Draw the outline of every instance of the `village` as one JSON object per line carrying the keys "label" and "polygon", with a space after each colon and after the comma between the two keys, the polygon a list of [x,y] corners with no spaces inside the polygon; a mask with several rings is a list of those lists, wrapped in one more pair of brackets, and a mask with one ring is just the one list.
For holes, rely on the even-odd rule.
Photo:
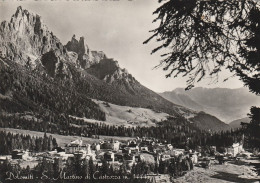
{"label": "village", "polygon": [[181,149],[175,148],[170,144],[160,142],[156,139],[150,138],[138,138],[137,138],[126,141],[110,140],[89,144],[83,144],[82,138],[70,142],[63,147],[58,147],[52,151],[40,152],[31,152],[27,150],[16,149],[12,151],[11,155],[0,156],[0,161],[4,162],[7,158],[14,167],[17,164],[25,168],[28,166],[31,168],[35,167],[39,162],[44,159],[50,162],[59,161],[59,165],[61,169],[66,164],[70,164],[75,158],[88,160],[92,159],[94,164],[99,167],[102,166],[102,160],[104,160],[116,170],[119,170],[124,161],[127,165],[128,172],[130,172],[132,166],[139,162],[145,162],[149,164],[159,164],[159,161],[169,161],[173,158],[180,157],[183,159],[187,158],[189,160],[188,171],[194,166],[199,166],[205,168],[209,168],[212,162],[217,160],[220,165],[231,159],[249,158],[254,154],[244,151],[242,143],[235,143],[231,146],[225,149],[224,153],[218,153],[215,146],[211,146],[210,149],[211,154],[201,153],[201,149],[197,151],[193,150],[185,151],[185,149]]}

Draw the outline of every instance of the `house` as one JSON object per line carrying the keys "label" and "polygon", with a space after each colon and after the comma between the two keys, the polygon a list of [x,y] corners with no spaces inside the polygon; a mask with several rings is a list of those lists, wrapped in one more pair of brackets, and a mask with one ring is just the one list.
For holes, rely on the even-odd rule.
{"label": "house", "polygon": [[140,149],[141,152],[148,152],[149,151],[147,146],[141,146]]}
{"label": "house", "polygon": [[58,152],[57,154],[61,157],[62,161],[65,161],[69,158],[75,156],[72,154],[68,154],[64,152]]}
{"label": "house", "polygon": [[166,151],[167,149],[166,145],[159,143],[160,144],[156,144],[154,150],[154,152],[158,153],[162,153]]}
{"label": "house", "polygon": [[12,151],[12,159],[23,159],[22,156],[23,158],[24,151],[22,150],[16,149]]}
{"label": "house", "polygon": [[97,151],[99,151],[101,146],[100,145],[99,143],[94,143],[91,145],[91,149]]}
{"label": "house", "polygon": [[115,161],[122,162],[123,162],[123,153],[119,152],[120,153],[116,153],[115,156]]}
{"label": "house", "polygon": [[190,153],[189,155],[193,164],[197,164],[198,162],[198,157],[197,153]]}
{"label": "house", "polygon": [[185,151],[184,149],[172,149],[165,152],[165,154],[167,154],[171,156],[178,156],[182,154],[183,155]]}
{"label": "house", "polygon": [[131,147],[136,146],[137,146],[137,144],[136,140],[132,140],[127,142],[127,146]]}
{"label": "house", "polygon": [[210,151],[214,152],[214,154],[217,150],[216,151],[216,146],[210,146]]}
{"label": "house", "polygon": [[20,149],[16,149],[12,151],[12,159],[23,159],[24,160],[29,158],[30,156],[28,151],[18,150]]}
{"label": "house", "polygon": [[11,156],[7,155],[3,155],[5,156],[0,156],[0,164],[6,161],[6,159],[9,160],[11,159]]}
{"label": "house", "polygon": [[120,142],[119,141],[116,141],[112,142],[112,149],[115,151],[119,151],[120,146]]}
{"label": "house", "polygon": [[125,147],[122,151],[123,153],[128,154],[135,154],[139,152],[139,147],[137,146],[131,147],[127,146],[129,147]]}
{"label": "house", "polygon": [[162,161],[166,161],[171,159],[171,156],[166,154],[162,154],[164,155],[161,155],[161,159]]}
{"label": "house", "polygon": [[101,149],[109,149],[115,151],[119,151],[120,143],[119,141],[109,141],[107,142],[106,140],[105,142],[101,144]]}
{"label": "house", "polygon": [[87,154],[91,153],[90,145],[89,144],[85,145],[82,144],[82,140],[76,140],[71,142],[65,146],[65,153],[68,154],[73,154],[81,150],[82,150],[86,151],[86,155]]}
{"label": "house", "polygon": [[166,144],[167,150],[172,150],[173,148],[174,147],[170,144],[167,144],[167,146]]}
{"label": "house", "polygon": [[238,155],[236,154],[238,154],[244,151],[243,146],[242,144],[238,143],[233,143],[233,145],[227,148],[226,149],[226,154],[229,154],[234,157]]}
{"label": "house", "polygon": [[110,161],[114,162],[115,160],[115,153],[114,153],[110,151],[105,153],[104,154],[104,159],[109,162],[112,162]]}
{"label": "house", "polygon": [[85,153],[81,150],[82,151],[78,151],[73,154],[74,156],[74,158],[78,159],[82,159],[84,154]]}
{"label": "house", "polygon": [[145,136],[142,140],[142,143],[146,143],[148,146],[148,144],[152,144],[154,141],[151,139],[145,138]]}
{"label": "house", "polygon": [[125,154],[124,157],[125,162],[126,162],[128,167],[132,167],[135,162],[136,158],[136,156],[131,154]]}

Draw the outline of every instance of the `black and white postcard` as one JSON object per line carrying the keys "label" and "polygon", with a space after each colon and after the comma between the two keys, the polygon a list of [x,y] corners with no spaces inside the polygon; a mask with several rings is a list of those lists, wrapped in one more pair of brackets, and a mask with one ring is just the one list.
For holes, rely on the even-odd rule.
{"label": "black and white postcard", "polygon": [[260,1],[256,0],[65,0],[0,0],[0,183],[65,183],[69,182],[84,183],[160,183],[164,182],[185,183],[218,183],[243,182],[257,183],[260,179],[260,8]]}

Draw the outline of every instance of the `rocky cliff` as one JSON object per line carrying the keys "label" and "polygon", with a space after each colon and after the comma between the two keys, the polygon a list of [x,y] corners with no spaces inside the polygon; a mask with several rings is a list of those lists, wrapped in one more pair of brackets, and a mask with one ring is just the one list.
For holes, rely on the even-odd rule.
{"label": "rocky cliff", "polygon": [[116,62],[114,59],[102,59],[98,64],[94,64],[94,65],[87,69],[87,72],[95,76],[100,79],[105,81],[108,83],[114,83],[120,81],[125,81],[126,83],[133,84],[136,82],[137,82],[134,77],[130,74],[129,74],[127,70],[125,69],[120,68],[120,67],[117,60]]}
{"label": "rocky cliff", "polygon": [[4,57],[14,61],[23,65],[28,64],[34,64],[35,60],[39,59],[44,54],[51,51],[55,53],[56,56],[62,58],[66,57],[66,50],[62,44],[59,39],[50,32],[40,16],[29,12],[23,9],[19,6],[16,12],[11,18],[10,22],[3,21],[0,26],[0,45],[1,55]]}
{"label": "rocky cliff", "polygon": [[101,60],[106,58],[106,56],[104,52],[100,51],[94,51],[90,50],[88,46],[85,42],[84,36],[79,38],[81,39],[77,40],[75,35],[73,35],[72,40],[67,43],[65,47],[66,47],[68,51],[77,53],[78,57],[79,64],[81,68],[86,69],[90,67],[95,64],[98,64],[100,61]]}

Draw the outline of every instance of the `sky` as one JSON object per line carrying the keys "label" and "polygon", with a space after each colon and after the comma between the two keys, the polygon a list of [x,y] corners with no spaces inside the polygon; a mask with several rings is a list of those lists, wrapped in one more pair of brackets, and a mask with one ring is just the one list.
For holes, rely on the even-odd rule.
{"label": "sky", "polygon": [[[121,68],[126,68],[140,83],[156,92],[170,91],[178,88],[187,86],[186,82],[187,78],[180,77],[176,78],[165,78],[166,73],[162,68],[154,69],[159,63],[161,59],[160,54],[150,54],[152,49],[160,45],[155,41],[144,45],[143,42],[151,36],[150,30],[155,29],[157,24],[152,22],[156,16],[152,14],[159,5],[158,0],[80,0],[76,1],[70,0],[59,0],[55,1],[47,0],[40,0],[36,1],[28,0],[21,1],[11,0],[0,0],[0,23],[4,20],[10,21],[12,14],[14,14],[18,6],[22,6],[22,8],[34,13],[39,14],[49,29],[60,39],[63,44],[66,44],[72,37],[75,33],[77,39],[82,36],[84,36],[87,44],[91,50],[104,51],[109,58],[117,60]],[[226,82],[222,82],[226,77],[231,75],[228,71],[223,71],[218,83],[210,84],[210,80],[206,80],[195,85],[198,86],[212,88],[216,87],[229,88],[236,88],[243,87],[243,83],[235,77],[230,79]]]}

